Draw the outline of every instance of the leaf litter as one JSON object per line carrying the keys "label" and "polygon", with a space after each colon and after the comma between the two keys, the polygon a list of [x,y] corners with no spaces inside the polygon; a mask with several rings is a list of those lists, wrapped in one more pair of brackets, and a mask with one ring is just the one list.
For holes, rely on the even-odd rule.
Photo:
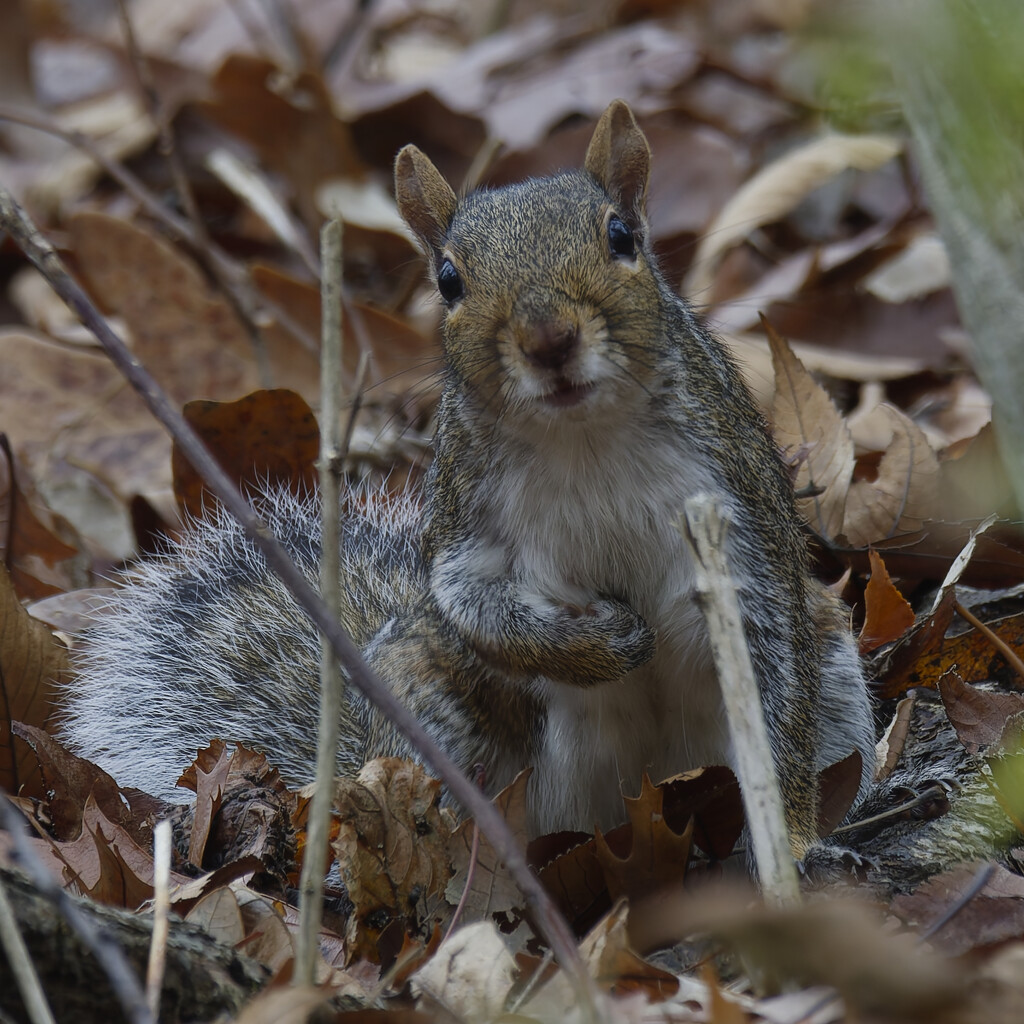
{"label": "leaf litter", "polygon": [[[421,144],[453,182],[500,182],[578,162],[593,119],[612,97],[627,98],[653,142],[652,229],[667,269],[728,333],[790,465],[823,573],[833,581],[849,568],[847,592],[883,698],[931,686],[970,755],[980,757],[1010,816],[1019,816],[1019,694],[974,685],[1009,675],[988,635],[976,627],[948,636],[964,582],[1003,589],[1024,579],[1024,542],[1006,525],[972,531],[989,512],[1020,518],[1000,480],[988,399],[971,373],[949,289],[948,262],[927,210],[899,172],[909,156],[899,135],[840,135],[808,128],[805,103],[786,76],[802,4],[608,4],[603,12],[509,10],[492,25],[458,2],[359,12],[310,0],[290,4],[291,42],[263,5],[137,1],[131,15],[200,210],[207,240],[177,226],[154,124],[139,99],[129,59],[98,62],[103,74],[71,74],[55,55],[73,40],[124,58],[116,20],[94,13],[87,29],[71,2],[14,28],[8,44],[38,56],[36,75],[11,79],[21,119],[86,132],[101,157],[45,133],[5,121],[0,173],[61,241],[89,290],[179,402],[203,413],[235,478],[312,479],[319,297],[310,257],[325,209],[346,217],[347,385],[365,352],[371,364],[352,461],[357,472],[400,481],[423,472],[437,384],[436,307],[388,191],[392,153],[406,141]],[[1012,855],[921,950],[894,933],[932,923],[969,893],[972,867],[954,868],[891,903],[902,924],[870,909],[814,905],[783,914],[718,894],[711,884],[743,828],[735,781],[715,767],[655,786],[645,779],[626,825],[603,836],[533,838],[534,864],[583,938],[582,953],[606,994],[609,1019],[642,1019],[660,1001],[680,1020],[785,1020],[764,979],[817,994],[801,1012],[843,1019],[828,993],[839,993],[851,1019],[927,1019],[940,1004],[951,1021],[1015,1019],[1023,922]],[[0,647],[2,784],[33,823],[38,854],[69,888],[124,907],[144,905],[153,884],[148,834],[164,808],[69,755],[43,731],[53,715],[50,681],[66,671],[65,645],[20,602],[83,593],[142,542],[139,499],[172,531],[180,507],[199,508],[198,483],[173,475],[169,444],[133,396],[37,284],[14,275],[0,332],[0,428],[7,436],[2,547],[8,572]],[[530,957],[528,912],[487,843],[443,805],[439,785],[411,764],[377,763],[335,797],[334,896],[355,909],[325,916],[319,980],[396,1019],[442,1009],[474,1019],[549,1019],[574,1011],[564,976]],[[288,792],[262,757],[221,743],[204,752],[189,774],[195,806],[174,812],[182,844],[171,880],[180,912],[285,975],[292,955],[293,890],[305,840],[306,797]],[[694,941],[714,968],[663,971],[634,952]],[[241,1019],[285,1019],[321,1000],[272,986]],[[1021,650],[1020,609],[1000,590],[991,633]],[[254,464],[253,409],[292,448]],[[244,189],[208,172],[215,152],[235,153],[252,178]],[[496,801],[525,844],[523,778]],[[891,772],[908,734],[899,726],[880,756]],[[852,769],[837,765],[835,793]]]}

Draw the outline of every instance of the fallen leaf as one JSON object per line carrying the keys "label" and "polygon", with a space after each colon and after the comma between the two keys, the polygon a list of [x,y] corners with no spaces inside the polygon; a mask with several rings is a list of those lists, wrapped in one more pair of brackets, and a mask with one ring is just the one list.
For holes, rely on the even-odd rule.
{"label": "fallen leaf", "polygon": [[[907,647],[897,649],[885,666],[879,679],[878,694],[884,698],[899,696],[916,685],[934,689],[943,675],[954,668],[968,680],[990,680],[1013,675],[1002,656],[983,633],[973,629],[953,637],[946,638],[945,633],[952,618],[952,600],[948,606],[943,606],[933,617],[922,617],[914,631],[906,637]],[[1015,649],[1024,650],[1024,613],[986,622],[986,626],[999,638]]]}
{"label": "fallen leaf", "polygon": [[724,253],[762,225],[774,222],[788,213],[813,190],[845,169],[873,170],[898,155],[903,144],[894,137],[875,135],[851,136],[831,134],[807,142],[765,166],[741,187],[708,226],[698,246],[691,271],[683,285],[682,292],[696,302],[705,301],[711,290],[715,272]]}
{"label": "fallen leaf", "polygon": [[10,724],[15,721],[45,728],[50,721],[59,687],[69,680],[67,648],[57,640],[44,624],[32,618],[20,603],[6,568],[0,563],[0,703],[4,712],[0,719],[0,787],[9,793],[44,798],[46,789],[34,751],[30,747],[14,744]]}
{"label": "fallen leaf", "polygon": [[899,303],[910,301],[949,286],[951,282],[951,272],[948,255],[941,239],[937,234],[929,232],[915,236],[901,252],[873,270],[864,280],[863,286],[867,291],[886,302]]}
{"label": "fallen leaf", "polygon": [[604,873],[610,895],[614,901],[625,895],[632,901],[649,896],[661,888],[680,884],[685,877],[690,857],[693,827],[692,820],[681,835],[674,832],[666,824],[663,813],[664,790],[653,785],[645,772],[640,797],[623,799],[632,829],[629,857],[620,858],[612,851],[600,829],[595,832],[596,855]]}
{"label": "fallen leaf", "polygon": [[870,549],[871,573],[865,592],[865,620],[858,639],[859,649],[862,655],[898,639],[913,625],[915,618],[913,609],[892,582],[881,556],[874,549]]}
{"label": "fallen leaf", "polygon": [[[1000,865],[990,865],[991,874],[984,886],[956,912],[953,918],[929,938],[929,944],[949,957],[960,957],[974,950],[1024,936],[1024,879]],[[918,928],[929,927],[962,902],[964,896],[974,886],[981,864],[965,863],[930,879],[916,888],[913,893],[897,895],[892,902],[892,909],[907,923]]]}
{"label": "fallen leaf", "polygon": [[252,391],[258,383],[252,340],[229,301],[207,283],[200,269],[174,246],[140,224],[101,213],[88,211],[72,215],[69,224],[73,256],[89,289],[105,310],[112,310],[124,318],[132,340],[134,353],[172,398],[181,403],[195,398],[218,399],[233,398]]}
{"label": "fallen leaf", "polygon": [[916,696],[912,695],[899,700],[891,721],[885,732],[876,745],[876,764],[872,780],[877,783],[883,781],[890,776],[900,762],[909,732]]}
{"label": "fallen leaf", "polygon": [[[254,494],[280,487],[299,495],[314,493],[317,483],[316,461],[319,455],[319,428],[312,410],[300,395],[285,389],[256,391],[233,402],[194,401],[186,404],[183,411],[185,418],[199,435],[222,468],[244,492]],[[195,520],[210,515],[219,502],[175,444],[172,450],[172,470],[175,494],[184,513]]]}
{"label": "fallen leaf", "polygon": [[875,481],[857,480],[850,486],[841,530],[853,546],[866,546],[877,541],[921,530],[938,512],[939,460],[922,430],[908,417],[895,408],[886,406],[893,423],[894,438],[881,460]]}
{"label": "fallen leaf", "polygon": [[772,404],[773,431],[777,444],[785,451],[807,453],[797,466],[794,487],[797,492],[811,490],[811,494],[796,501],[798,510],[817,532],[826,539],[834,538],[841,530],[854,462],[852,440],[842,417],[824,388],[814,380],[790,349],[785,340],[762,317],[762,323],[770,343],[776,383],[775,397]]}
{"label": "fallen leaf", "polygon": [[[1011,719],[1024,713],[1024,694],[999,692],[969,686],[954,669],[950,669],[938,679],[937,687],[950,722],[954,727],[958,737],[970,754],[995,753],[997,748],[1003,745]],[[1015,737],[1019,737],[1019,725],[1014,731]]]}
{"label": "fallen leaf", "polygon": [[25,467],[15,458],[6,435],[0,434],[0,560],[8,567],[13,584],[20,597],[33,600],[74,589],[89,582],[87,557],[80,552],[82,542],[70,524],[50,510],[32,485]]}
{"label": "fallen leaf", "polygon": [[230,54],[210,81],[216,99],[201,105],[204,112],[228,131],[249,143],[268,167],[282,176],[291,185],[300,214],[308,227],[316,227],[320,220],[315,201],[316,188],[330,178],[362,176],[364,169],[353,145],[348,127],[335,114],[332,98],[318,74],[306,70],[289,76],[264,56]]}
{"label": "fallen leaf", "polygon": [[[484,834],[477,834],[477,848],[475,862],[472,856],[475,826],[472,820],[462,821],[451,837],[449,848],[453,874],[446,888],[446,899],[451,906],[461,905],[463,913],[469,921],[502,915],[506,921],[521,913],[522,895],[516,883]],[[532,768],[519,773],[511,783],[495,796],[493,802],[520,844],[525,850],[529,816],[527,790]]]}
{"label": "fallen leaf", "polygon": [[121,828],[141,847],[148,849],[152,842],[152,826],[157,819],[167,816],[172,807],[164,802],[134,789],[122,789],[111,776],[91,762],[72,753],[42,729],[19,722],[12,722],[12,731],[30,746],[38,759],[47,791],[49,813],[53,823],[53,835],[59,840],[73,840],[81,834],[83,810],[91,797],[106,818]]}
{"label": "fallen leaf", "polygon": [[440,807],[440,783],[426,774],[421,766],[394,758],[381,758],[366,764],[355,779],[338,779],[333,806],[340,821],[338,836],[333,844],[341,876],[354,907],[346,933],[349,958],[379,959],[378,942],[392,923],[401,926],[401,932],[430,923],[434,908],[442,898],[452,872],[448,849],[454,822],[451,812]]}
{"label": "fallen leaf", "polygon": [[463,1020],[493,1020],[501,1015],[516,971],[516,962],[494,924],[488,920],[464,925],[443,942],[432,958],[411,977],[410,983],[417,1000],[417,1009],[438,1014],[452,1014]]}

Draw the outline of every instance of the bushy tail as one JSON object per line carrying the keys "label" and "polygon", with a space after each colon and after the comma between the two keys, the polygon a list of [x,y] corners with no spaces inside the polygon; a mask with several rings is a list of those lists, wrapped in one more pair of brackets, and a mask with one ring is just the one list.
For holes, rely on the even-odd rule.
{"label": "bushy tail", "polygon": [[[158,557],[140,563],[100,611],[76,658],[76,676],[65,692],[61,737],[74,751],[98,763],[120,783],[166,798],[182,800],[185,792],[174,788],[180,773],[213,737],[241,741],[265,752],[289,784],[310,781],[315,766],[320,648],[317,632],[240,527],[226,512],[189,524],[181,540]],[[365,646],[399,608],[413,604],[424,579],[417,545],[419,509],[414,496],[395,498],[363,490],[346,494],[342,524],[342,622],[358,645]],[[312,584],[317,585],[320,542],[319,503],[315,498],[299,498],[286,491],[273,491],[258,499],[260,511]],[[339,768],[356,770],[364,761],[367,710],[360,696],[349,691],[342,714]]]}

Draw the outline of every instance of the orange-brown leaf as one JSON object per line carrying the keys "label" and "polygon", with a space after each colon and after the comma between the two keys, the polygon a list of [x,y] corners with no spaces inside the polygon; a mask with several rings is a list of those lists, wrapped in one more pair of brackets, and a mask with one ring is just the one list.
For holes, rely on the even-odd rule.
{"label": "orange-brown leaf", "polygon": [[[192,401],[184,406],[184,416],[202,438],[222,467],[243,490],[260,491],[268,485],[285,487],[298,494],[312,492],[316,481],[315,463],[319,453],[319,431],[315,417],[307,402],[298,394],[286,389],[258,390],[234,402]],[[200,477],[175,444],[172,455],[172,465],[175,493],[181,507],[192,517],[199,518],[215,501]]]}
{"label": "orange-brown leaf", "polygon": [[871,573],[865,592],[865,620],[859,638],[860,654],[865,654],[899,638],[912,626],[915,620],[913,609],[892,582],[881,556],[872,548],[869,552]]}

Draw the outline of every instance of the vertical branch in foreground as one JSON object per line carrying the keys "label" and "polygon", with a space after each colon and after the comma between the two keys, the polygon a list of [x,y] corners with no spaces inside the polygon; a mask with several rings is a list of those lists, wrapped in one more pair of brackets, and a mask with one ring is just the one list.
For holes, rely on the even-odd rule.
{"label": "vertical branch in foreground", "polygon": [[719,678],[749,832],[762,890],[767,901],[781,906],[799,902],[799,884],[789,844],[784,811],[757,686],[743,628],[736,590],[725,559],[724,540],[729,523],[719,505],[708,494],[698,494],[686,501],[680,531],[694,555],[697,597],[706,619],[713,657]]}
{"label": "vertical branch in foreground", "polygon": [[[332,615],[340,620],[340,483],[343,459],[339,434],[342,330],[342,221],[333,219],[324,225],[321,235],[321,383],[319,480],[322,522],[320,565],[321,595]],[[337,760],[343,682],[337,657],[329,640],[321,634],[320,710],[315,790],[311,801],[300,883],[300,919],[293,984],[313,985],[322,907],[322,888]]]}

